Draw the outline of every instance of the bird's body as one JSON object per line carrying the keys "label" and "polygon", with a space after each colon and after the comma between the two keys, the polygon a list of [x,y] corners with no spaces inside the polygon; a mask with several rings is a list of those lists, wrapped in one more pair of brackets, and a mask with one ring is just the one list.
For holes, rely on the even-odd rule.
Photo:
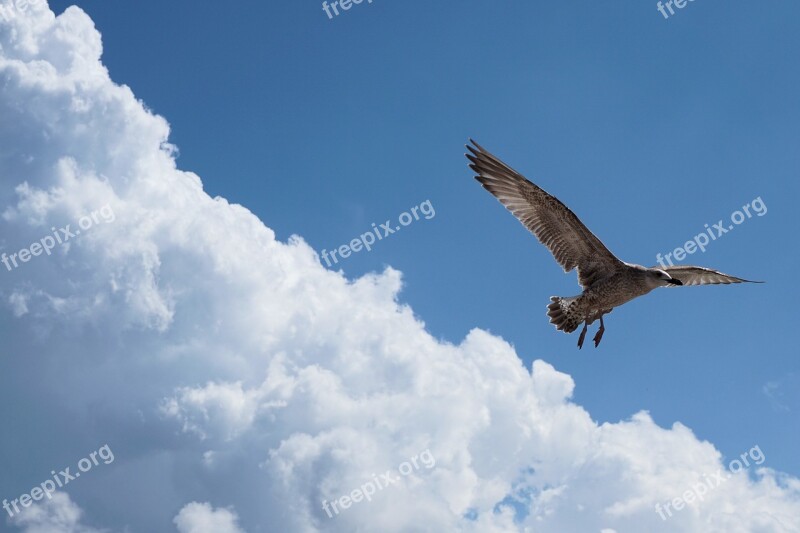
{"label": "bird's body", "polygon": [[[626,264],[620,271],[597,282],[583,291],[580,295],[568,298],[558,297],[551,297],[551,303],[548,307],[548,315],[557,328],[569,333],[575,330],[582,322],[586,321],[590,324],[603,315],[620,306],[638,297],[648,293],[658,286],[650,281],[643,266]],[[565,319],[560,318],[561,313]]]}
{"label": "bird's body", "polygon": [[637,297],[645,295],[654,289],[663,285],[657,282],[647,275],[647,268],[626,263],[620,271],[596,283],[585,290],[582,295],[586,307],[591,310],[597,310],[618,307]]}
{"label": "bird's body", "polygon": [[748,280],[727,275],[715,270],[695,266],[647,267],[624,262],[615,257],[591,231],[559,200],[528,180],[472,141],[474,146],[467,146],[471,153],[467,154],[471,167],[477,174],[476,179],[503,204],[548,248],[566,272],[576,269],[583,291],[580,295],[571,297],[552,297],[547,313],[556,328],[567,333],[575,331],[580,324],[584,324],[578,343],[581,348],[588,325],[599,319],[600,327],[594,341],[598,345],[605,329],[602,317],[614,309],[657,288],[685,285],[742,283]]}

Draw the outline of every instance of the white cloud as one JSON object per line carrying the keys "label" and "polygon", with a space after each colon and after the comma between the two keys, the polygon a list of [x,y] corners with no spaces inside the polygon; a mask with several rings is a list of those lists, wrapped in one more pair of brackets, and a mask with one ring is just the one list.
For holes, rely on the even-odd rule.
{"label": "white cloud", "polygon": [[220,509],[214,510],[209,503],[202,503],[192,502],[184,507],[174,519],[177,529],[179,533],[244,533],[237,525],[237,515],[228,509]]}
{"label": "white cloud", "polygon": [[[655,504],[673,499],[722,465],[718,451],[680,424],[661,429],[643,412],[619,423],[597,425],[586,410],[571,401],[574,380],[540,360],[528,372],[508,342],[476,329],[457,345],[433,339],[409,307],[397,303],[402,274],[392,269],[351,281],[321,267],[314,251],[297,236],[285,244],[246,208],[207,196],[197,175],[176,169],[165,120],[148,112],[128,88],[113,84],[100,60],[101,40],[88,17],[74,6],[57,18],[43,9],[0,24],[0,210],[3,214],[0,251],[10,254],[105,204],[112,205],[116,219],[10,272],[0,270],[0,300],[13,351],[6,371],[41,370],[16,404],[29,405],[46,393],[53,420],[70,419],[75,431],[61,438],[88,448],[110,441],[118,457],[112,467],[80,483],[94,497],[83,507],[107,527],[143,530],[158,516],[164,529],[172,516],[179,531],[190,531],[211,520],[238,531],[234,513],[195,501],[235,507],[242,529],[291,531],[414,530],[447,531],[791,531],[800,520],[799,480],[764,468],[739,475],[665,522],[654,512]],[[436,468],[419,470],[390,488],[330,519],[321,504],[340,497],[427,448],[436,459]],[[136,506],[104,512],[127,493]],[[159,498],[135,499],[158,489]]]}
{"label": "white cloud", "polygon": [[68,494],[60,491],[52,494],[52,499],[45,499],[27,508],[21,509],[21,512],[13,517],[10,522],[18,527],[25,533],[103,533],[103,531],[81,524],[81,519],[83,512],[70,498]]}

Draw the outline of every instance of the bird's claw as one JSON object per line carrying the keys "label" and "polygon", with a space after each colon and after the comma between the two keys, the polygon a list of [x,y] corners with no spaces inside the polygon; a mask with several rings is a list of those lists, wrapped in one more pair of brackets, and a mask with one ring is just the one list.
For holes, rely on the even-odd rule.
{"label": "bird's claw", "polygon": [[577,346],[578,346],[579,349],[582,349],[582,347],[586,334],[588,326],[588,324],[584,324],[584,326],[580,334]]}
{"label": "bird's claw", "polygon": [[599,347],[598,346],[602,338],[605,328],[601,327],[596,334],[594,338],[595,347]]}

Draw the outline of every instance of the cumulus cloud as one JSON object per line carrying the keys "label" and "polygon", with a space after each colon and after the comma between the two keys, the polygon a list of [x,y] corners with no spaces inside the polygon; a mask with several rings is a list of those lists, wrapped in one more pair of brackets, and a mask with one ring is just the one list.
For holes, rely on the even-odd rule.
{"label": "cumulus cloud", "polygon": [[11,522],[18,527],[25,533],[103,533],[103,530],[96,529],[82,524],[81,519],[83,512],[70,498],[65,492],[53,493],[52,499],[45,499],[41,503],[22,509],[20,513],[14,516]]}
{"label": "cumulus cloud", "polygon": [[[662,429],[643,411],[620,423],[597,425],[586,410],[572,401],[574,380],[542,360],[527,370],[508,342],[475,328],[456,344],[434,339],[410,307],[399,303],[403,275],[392,268],[352,280],[322,267],[316,254],[299,236],[283,242],[247,208],[205,194],[199,176],[177,168],[166,120],[150,112],[127,87],[113,83],[101,61],[102,41],[90,18],[76,6],[57,16],[44,6],[0,22],[0,253],[16,254],[17,268],[0,267],[0,299],[10,355],[0,361],[0,373],[26,385],[0,391],[0,399],[31,407],[46,396],[49,424],[70,423],[57,445],[86,451],[108,441],[117,453],[114,465],[79,483],[76,497],[93,521],[115,530],[182,531],[621,531],[794,531],[800,520],[800,481],[756,464],[732,477],[665,521],[654,510],[727,465],[713,445],[699,440],[681,423]],[[430,450],[436,467],[415,469],[366,501],[344,506],[340,499],[426,450]],[[79,228],[81,219],[107,205],[116,216],[24,262],[19,252],[68,224]],[[34,429],[18,428],[15,443],[4,443],[3,466],[37,437]],[[79,510],[60,495],[65,512],[47,514],[77,525]],[[0,486],[10,494],[23,492],[22,478],[3,476]],[[331,517],[322,502],[341,502]]]}
{"label": "cumulus cloud", "polygon": [[227,509],[220,509],[214,510],[210,504],[206,503],[202,503],[192,502],[184,507],[174,519],[177,529],[179,533],[244,533],[237,525],[237,518],[236,514]]}

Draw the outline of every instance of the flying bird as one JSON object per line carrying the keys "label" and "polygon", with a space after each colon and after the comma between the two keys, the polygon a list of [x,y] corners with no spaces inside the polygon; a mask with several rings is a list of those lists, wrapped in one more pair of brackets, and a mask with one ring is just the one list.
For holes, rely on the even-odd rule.
{"label": "flying bird", "polygon": [[470,168],[478,174],[474,177],[509,210],[538,240],[548,248],[565,272],[577,269],[578,280],[583,290],[581,294],[573,297],[551,297],[547,313],[556,329],[572,334],[583,323],[577,346],[582,348],[588,326],[599,319],[600,326],[593,340],[597,348],[605,331],[603,316],[620,306],[659,287],[741,283],[759,283],[728,275],[712,269],[695,266],[646,267],[621,261],[560,201],[527,179],[470,139],[473,146],[467,145]]}

